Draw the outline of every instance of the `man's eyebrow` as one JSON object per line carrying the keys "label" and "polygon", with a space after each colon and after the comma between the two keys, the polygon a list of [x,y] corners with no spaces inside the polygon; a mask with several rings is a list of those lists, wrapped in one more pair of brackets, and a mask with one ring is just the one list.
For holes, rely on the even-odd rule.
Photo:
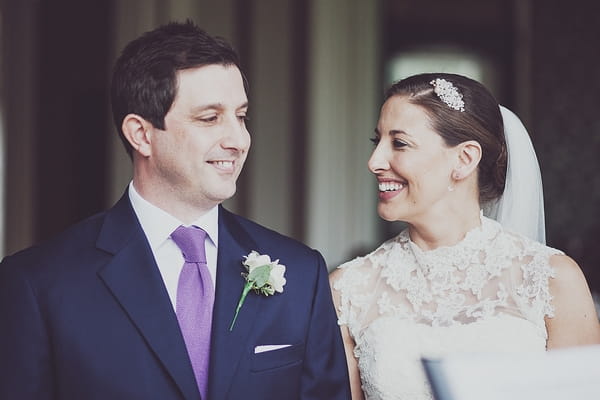
{"label": "man's eyebrow", "polygon": [[192,108],[192,112],[195,113],[201,112],[206,110],[215,109],[223,109],[224,107],[222,103],[209,103],[211,104],[206,104],[198,106]]}
{"label": "man's eyebrow", "polygon": [[[224,104],[222,103],[211,103],[209,104],[201,105],[193,108],[192,111],[194,113],[198,113],[207,110],[215,109],[218,110],[222,110],[226,108]],[[237,110],[241,109],[248,108],[249,103],[247,101],[242,104],[236,108]]]}

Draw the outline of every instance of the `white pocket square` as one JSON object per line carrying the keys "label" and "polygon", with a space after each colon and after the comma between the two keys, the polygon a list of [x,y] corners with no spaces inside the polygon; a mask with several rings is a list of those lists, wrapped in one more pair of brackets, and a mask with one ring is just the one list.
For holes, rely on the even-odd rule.
{"label": "white pocket square", "polygon": [[289,347],[292,345],[288,344],[284,344],[282,345],[260,345],[255,347],[254,352],[256,354],[271,351]]}

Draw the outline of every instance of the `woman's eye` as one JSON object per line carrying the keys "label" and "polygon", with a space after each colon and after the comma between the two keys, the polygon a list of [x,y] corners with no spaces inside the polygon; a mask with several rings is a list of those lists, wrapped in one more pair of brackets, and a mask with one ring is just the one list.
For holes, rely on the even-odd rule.
{"label": "woman's eye", "polygon": [[239,115],[238,118],[241,121],[239,122],[248,123],[250,119],[247,115]]}
{"label": "woman's eye", "polygon": [[373,144],[373,145],[377,146],[379,144],[380,140],[380,138],[378,137],[374,137],[369,139]]}
{"label": "woman's eye", "polygon": [[395,138],[392,142],[394,148],[401,148],[407,146],[407,143],[404,142],[400,140],[396,139]]}

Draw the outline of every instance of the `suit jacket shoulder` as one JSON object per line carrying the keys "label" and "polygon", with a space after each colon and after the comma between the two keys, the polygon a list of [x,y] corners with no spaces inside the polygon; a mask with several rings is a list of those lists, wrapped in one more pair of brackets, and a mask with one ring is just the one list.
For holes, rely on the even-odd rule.
{"label": "suit jacket shoulder", "polygon": [[249,246],[253,244],[265,250],[265,253],[271,255],[267,250],[273,250],[277,254],[283,253],[287,255],[291,254],[295,256],[310,257],[321,257],[320,253],[316,250],[295,239],[291,238],[246,218],[232,213],[221,207],[221,215],[226,224],[239,226],[248,237]]}

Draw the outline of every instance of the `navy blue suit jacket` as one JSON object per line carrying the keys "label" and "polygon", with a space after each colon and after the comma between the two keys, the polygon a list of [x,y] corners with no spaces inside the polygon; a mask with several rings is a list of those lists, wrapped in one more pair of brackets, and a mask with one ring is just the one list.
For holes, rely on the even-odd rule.
{"label": "navy blue suit jacket", "polygon": [[[0,266],[0,399],[71,399],[75,400],[116,399],[199,399],[199,393],[174,311],[148,243],[126,194],[112,209],[79,223],[53,240],[5,258]],[[350,399],[345,356],[330,293],[326,268],[321,254],[301,244],[220,208],[216,293],[213,320],[209,388],[209,399]],[[241,259],[253,250],[269,255],[287,266],[284,293],[266,297],[251,292],[247,297],[232,332],[229,327],[244,284]],[[289,344],[287,348],[255,354],[255,346]]]}

